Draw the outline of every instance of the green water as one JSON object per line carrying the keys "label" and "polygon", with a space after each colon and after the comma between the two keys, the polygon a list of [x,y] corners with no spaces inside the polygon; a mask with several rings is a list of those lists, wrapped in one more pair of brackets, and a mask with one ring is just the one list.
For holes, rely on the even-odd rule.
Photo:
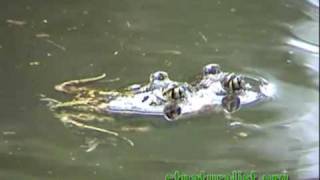
{"label": "green water", "polygon": [[[318,30],[319,20],[318,1],[286,0],[219,0],[206,0],[194,1],[190,0],[136,1],[123,0],[117,1],[101,0],[85,1],[3,0],[0,7],[0,122],[0,179],[85,179],[109,179],[113,180],[132,179],[164,179],[165,174],[178,170],[189,174],[204,171],[212,173],[229,173],[234,170],[256,170],[258,174],[287,172],[292,179],[318,177],[319,139],[319,100],[319,67]],[[219,63],[224,70],[261,76],[275,84],[277,91],[275,99],[238,112],[234,116],[243,120],[243,126],[230,126],[230,122],[222,115],[212,113],[195,117],[175,123],[166,123],[160,118],[138,117],[117,117],[116,127],[141,124],[152,126],[151,132],[122,132],[136,143],[133,148],[121,141],[114,140],[96,133],[68,128],[55,118],[45,105],[38,100],[40,94],[62,99],[66,97],[54,91],[53,86],[65,80],[88,77],[105,73],[110,78],[120,77],[120,82],[105,84],[109,87],[116,88],[147,81],[149,74],[157,70],[166,70],[172,79],[179,81],[190,81],[200,72],[202,67],[209,63]],[[96,139],[102,142],[97,148],[88,153],[83,146],[88,139]],[[108,128],[108,123],[96,123],[97,126]]]}

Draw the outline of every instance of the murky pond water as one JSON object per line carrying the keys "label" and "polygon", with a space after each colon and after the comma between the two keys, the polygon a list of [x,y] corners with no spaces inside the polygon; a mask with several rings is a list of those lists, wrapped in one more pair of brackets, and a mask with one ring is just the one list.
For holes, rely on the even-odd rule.
{"label": "murky pond water", "polygon": [[[319,139],[319,90],[319,55],[318,42],[319,0],[304,1],[296,0],[222,1],[218,0],[188,1],[146,1],[142,0],[134,1],[125,0],[119,1],[76,1],[4,0],[0,8],[0,115],[0,179],[130,179],[164,179],[165,174],[178,170],[189,174],[201,171],[227,173],[233,170],[254,170],[260,173],[270,173],[287,172],[292,179],[318,177]],[[243,127],[230,126],[230,122],[222,115],[212,113],[195,117],[175,123],[166,123],[162,118],[136,117],[117,117],[116,127],[142,124],[151,126],[152,130],[148,132],[122,132],[136,143],[134,147],[93,132],[66,127],[56,119],[44,104],[39,101],[39,94],[45,94],[52,97],[66,98],[54,91],[53,86],[64,80],[87,77],[104,73],[110,78],[120,77],[121,81],[105,84],[111,88],[122,87],[134,83],[146,81],[150,73],[159,70],[166,70],[172,79],[180,81],[191,81],[201,70],[202,66],[209,63],[219,63],[225,70],[262,76],[276,85],[277,93],[274,100],[238,112],[233,115],[242,119]],[[89,142],[101,142],[96,148],[88,153],[85,145]],[[97,126],[108,128],[109,123],[96,123]]]}

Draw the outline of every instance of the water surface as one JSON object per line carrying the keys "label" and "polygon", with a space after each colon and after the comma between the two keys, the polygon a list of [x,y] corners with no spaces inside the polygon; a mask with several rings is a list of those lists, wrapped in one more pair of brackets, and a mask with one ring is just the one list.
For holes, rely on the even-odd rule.
{"label": "water surface", "polygon": [[[3,0],[0,11],[0,110],[0,179],[128,179],[164,179],[165,174],[177,170],[191,174],[201,171],[220,173],[228,173],[234,170],[256,170],[259,174],[286,172],[294,179],[318,177],[319,125],[318,121],[319,115],[319,60],[319,22],[318,0],[303,1],[297,0],[270,0],[224,1],[208,0],[194,1],[190,0],[162,1],[130,0],[112,1],[105,0],[77,1]],[[142,124],[152,126],[152,131],[143,133],[135,132],[122,132],[136,143],[132,148],[122,141],[113,140],[97,133],[67,128],[59,122],[39,99],[40,94],[62,99],[66,97],[52,90],[54,85],[65,80],[92,76],[106,73],[109,79],[120,77],[120,82],[104,84],[111,88],[122,87],[134,83],[147,81],[149,74],[157,70],[166,70],[172,79],[179,81],[190,81],[200,72],[202,67],[209,63],[219,63],[224,70],[261,76],[276,84],[277,91],[275,99],[251,108],[243,109],[233,116],[242,119],[243,126],[230,126],[230,122],[221,114],[206,114],[175,123],[168,124],[160,118],[138,117],[117,117],[118,122],[112,125],[117,131],[122,126]],[[86,152],[85,143],[93,139],[101,142],[98,147],[90,152]],[[99,127],[110,128],[108,123],[98,123]]]}

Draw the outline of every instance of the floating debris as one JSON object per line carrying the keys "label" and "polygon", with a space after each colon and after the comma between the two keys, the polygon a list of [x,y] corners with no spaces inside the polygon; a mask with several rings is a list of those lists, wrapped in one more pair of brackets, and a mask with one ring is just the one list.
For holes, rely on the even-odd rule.
{"label": "floating debris", "polygon": [[125,127],[121,127],[121,131],[130,132],[146,132],[150,131],[150,127],[149,126],[137,127],[123,126]]}
{"label": "floating debris", "polygon": [[206,44],[208,41],[207,37],[201,32],[198,32],[198,33],[201,37]]}
{"label": "floating debris", "polygon": [[28,64],[31,66],[39,66],[40,64],[41,63],[37,61],[33,61]]}
{"label": "floating debris", "polygon": [[129,29],[131,27],[131,23],[128,21],[126,21],[126,24]]}
{"label": "floating debris", "polygon": [[236,12],[237,11],[236,8],[231,8],[230,11],[232,13]]}
{"label": "floating debris", "polygon": [[18,20],[7,19],[6,22],[13,25],[22,26],[26,24],[27,24],[27,22]]}
{"label": "floating debris", "polygon": [[71,27],[67,27],[67,31],[74,31],[78,30],[78,27],[77,26],[73,26]]}
{"label": "floating debris", "polygon": [[112,54],[117,55],[120,53],[117,51],[116,51]]}
{"label": "floating debris", "polygon": [[88,149],[85,151],[87,152],[91,152],[97,148],[99,144],[99,142],[97,138],[95,138],[89,141],[88,142],[88,147],[87,145]]}
{"label": "floating debris", "polygon": [[241,137],[247,137],[248,135],[248,134],[244,132],[240,132],[238,135]]}
{"label": "floating debris", "polygon": [[7,135],[15,135],[17,133],[14,131],[3,131],[2,134],[6,136]]}
{"label": "floating debris", "polygon": [[51,44],[56,47],[62,50],[62,51],[66,51],[66,48],[63,46],[59,44],[58,44],[55,42],[49,39],[46,39],[45,41],[50,44]]}
{"label": "floating debris", "polygon": [[51,44],[56,47],[64,51],[66,51],[66,48],[63,46],[59,44],[58,44],[55,42],[51,40],[48,39],[44,41],[48,42],[47,43]]}
{"label": "floating debris", "polygon": [[238,126],[242,125],[242,123],[237,121],[233,121],[235,122],[231,122],[230,125],[231,126]]}
{"label": "floating debris", "polygon": [[291,64],[292,62],[292,60],[288,59],[286,61],[287,64]]}
{"label": "floating debris", "polygon": [[42,22],[44,23],[48,23],[48,20],[47,19],[43,19]]}
{"label": "floating debris", "polygon": [[166,66],[170,67],[172,64],[172,62],[166,59],[165,62],[164,62]]}
{"label": "floating debris", "polygon": [[48,58],[49,57],[53,55],[51,53],[47,53]]}
{"label": "floating debris", "polygon": [[37,38],[48,38],[51,36],[49,34],[43,33],[39,33],[34,36]]}
{"label": "floating debris", "polygon": [[90,13],[86,10],[85,10],[81,13],[84,15],[88,15]]}
{"label": "floating debris", "polygon": [[181,51],[175,50],[162,50],[158,51],[158,53],[165,54],[181,55],[183,53]]}

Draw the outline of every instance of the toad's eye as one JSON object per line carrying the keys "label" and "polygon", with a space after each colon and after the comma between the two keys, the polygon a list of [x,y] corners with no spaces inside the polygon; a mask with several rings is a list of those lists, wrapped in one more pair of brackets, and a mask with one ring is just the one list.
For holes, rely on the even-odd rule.
{"label": "toad's eye", "polygon": [[232,73],[228,75],[224,78],[223,83],[223,85],[224,89],[230,92],[233,92],[238,91],[244,89],[245,89],[245,82],[242,76],[238,75],[236,75],[233,73]]}
{"label": "toad's eye", "polygon": [[220,67],[218,64],[209,64],[203,67],[203,75],[205,76],[210,74],[214,75],[219,73],[221,72]]}
{"label": "toad's eye", "polygon": [[163,92],[163,96],[170,100],[174,100],[174,101],[178,100],[183,99],[186,97],[186,93],[187,89],[182,86],[178,86],[170,88],[169,89]]}
{"label": "toad's eye", "polygon": [[151,82],[156,80],[158,81],[162,81],[168,79],[168,74],[166,72],[162,71],[158,71],[150,75],[150,80]]}

